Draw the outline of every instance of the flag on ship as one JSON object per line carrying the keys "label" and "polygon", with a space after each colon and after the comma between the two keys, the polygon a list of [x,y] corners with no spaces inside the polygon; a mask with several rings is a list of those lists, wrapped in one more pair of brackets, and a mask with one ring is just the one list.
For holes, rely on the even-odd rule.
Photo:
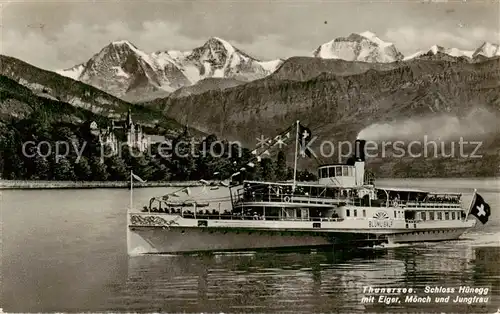
{"label": "flag on ship", "polygon": [[[255,167],[255,162],[260,162],[263,158],[272,156],[278,151],[287,147],[294,139],[296,134],[298,134],[298,138],[300,150],[300,154],[303,156],[312,157],[313,155],[308,145],[312,140],[312,134],[309,128],[299,123],[298,126],[294,123],[273,138],[266,141],[259,140],[259,146],[250,152],[253,156],[246,165],[252,168]],[[294,129],[298,127],[298,130]]]}
{"label": "flag on ship", "polygon": [[312,157],[312,153],[308,145],[311,142],[312,138],[312,134],[310,129],[306,127],[299,123],[298,128],[298,133],[300,149],[300,153],[302,157],[306,156],[308,157]]}
{"label": "flag on ship", "polygon": [[252,157],[247,164],[247,166],[252,168],[255,167],[255,162],[261,162],[262,158],[269,157],[275,153],[275,151],[280,150],[284,148],[292,142],[294,130],[295,125],[290,125],[289,127],[273,138],[265,141],[259,140],[259,145],[255,149],[251,151]]}
{"label": "flag on ship", "polygon": [[470,214],[474,215],[474,216],[484,224],[488,221],[488,219],[491,214],[490,206],[484,201],[483,197],[476,193],[475,194],[474,199],[471,206],[470,210]]}
{"label": "flag on ship", "polygon": [[141,178],[137,175],[132,172],[131,173],[132,178],[133,178],[138,181],[142,183],[143,183],[147,182]]}

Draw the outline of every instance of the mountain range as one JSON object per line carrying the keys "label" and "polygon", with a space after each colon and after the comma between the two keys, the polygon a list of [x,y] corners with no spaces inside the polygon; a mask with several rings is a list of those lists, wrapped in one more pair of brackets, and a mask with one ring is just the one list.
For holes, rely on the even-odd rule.
{"label": "mountain range", "polygon": [[[124,120],[131,109],[134,120],[147,127],[160,127],[164,129],[172,129],[180,132],[185,128],[176,121],[165,116],[160,112],[145,106],[129,103],[97,88],[44,69],[39,68],[16,58],[0,55],[0,124],[11,119],[22,119],[34,111],[38,111],[39,107],[49,108],[52,114],[58,116],[57,119],[82,122],[83,117],[101,117],[105,119]],[[57,107],[64,108],[72,107],[78,110],[65,110],[57,111]]]}
{"label": "mountain range", "polygon": [[[455,160],[429,169],[428,174],[444,175],[463,174],[462,168],[470,175],[496,175],[500,161],[500,62],[498,45],[485,43],[473,51],[464,51],[436,46],[405,58],[393,44],[383,42],[370,32],[348,36],[319,46],[310,57],[296,57],[268,62],[263,62],[249,56],[237,48],[229,47],[220,38],[212,38],[201,47],[188,52],[160,52],[145,54],[128,42],[115,42],[107,46],[87,62],[69,70],[58,73],[41,69],[12,57],[0,56],[0,74],[10,81],[2,88],[14,95],[20,87],[10,88],[16,84],[27,88],[40,97],[51,97],[56,105],[57,101],[108,117],[124,116],[129,108],[134,108],[141,122],[153,126],[160,122],[180,127],[177,121],[205,134],[215,134],[222,138],[241,141],[250,147],[255,146],[255,138],[261,135],[273,136],[299,119],[323,140],[353,140],[367,127],[370,135],[377,134],[375,126],[382,125],[391,130],[385,137],[396,137],[400,134],[421,138],[423,131],[408,132],[408,126],[425,121],[434,121],[424,128],[426,133],[443,134],[442,128],[451,120],[455,129],[445,131],[456,136],[467,133],[470,139],[481,140],[484,144],[480,150],[487,158],[481,164],[468,159],[469,164],[451,168]],[[379,169],[379,174],[393,176],[393,169],[408,169],[399,164],[403,161],[386,159]],[[0,101],[3,115],[16,115],[12,100],[2,97]],[[459,124],[471,115],[474,120],[466,125]],[[410,160],[407,167],[419,165],[415,160]],[[127,97],[134,98],[135,105],[126,101]],[[313,161],[300,160],[306,166]],[[436,116],[445,120],[432,120]],[[477,124],[481,129],[471,128]],[[401,127],[393,128],[394,123]]]}
{"label": "mountain range", "polygon": [[[167,97],[171,93],[181,88],[194,85],[201,80],[215,77],[220,85],[233,85],[222,83],[222,79],[229,79],[233,82],[238,81],[247,82],[266,77],[276,71],[284,63],[283,59],[264,61],[258,60],[232,45],[227,41],[217,37],[212,37],[201,46],[189,51],[179,51],[169,50],[146,53],[130,42],[125,40],[112,42],[87,61],[65,70],[58,70],[57,73],[93,86],[124,100],[138,102]],[[359,34],[353,33],[346,37],[340,37],[319,46],[311,55],[316,58],[375,63],[390,63],[415,59],[428,59],[463,60],[469,62],[500,55],[500,46],[490,43],[486,43],[474,50],[462,50],[455,48],[446,48],[436,45],[405,57],[396,47],[395,44],[384,41],[371,32],[367,31]]]}
{"label": "mountain range", "polygon": [[127,41],[118,41],[110,43],[86,62],[66,70],[56,71],[60,74],[83,82],[96,87],[125,100],[143,100],[165,96],[182,87],[192,85],[205,78],[229,78],[244,81],[248,81],[262,78],[270,74],[281,64],[283,60],[275,60],[263,62],[252,57],[220,38],[212,37],[202,46],[189,51],[161,51],[149,54],[140,50],[133,44]]}

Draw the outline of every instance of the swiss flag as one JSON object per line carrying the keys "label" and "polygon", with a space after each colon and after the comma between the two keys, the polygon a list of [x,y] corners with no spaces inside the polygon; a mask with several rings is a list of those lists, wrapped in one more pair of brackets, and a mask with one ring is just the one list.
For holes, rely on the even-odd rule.
{"label": "swiss flag", "polygon": [[312,134],[310,129],[306,127],[299,123],[298,136],[301,149],[300,152],[302,156],[307,155],[305,156],[312,157],[312,153],[309,147],[308,148],[308,144],[312,139]]}
{"label": "swiss flag", "polygon": [[488,205],[480,195],[476,193],[475,196],[472,206],[469,213],[473,215],[484,224],[488,221],[488,219],[491,214],[490,206]]}

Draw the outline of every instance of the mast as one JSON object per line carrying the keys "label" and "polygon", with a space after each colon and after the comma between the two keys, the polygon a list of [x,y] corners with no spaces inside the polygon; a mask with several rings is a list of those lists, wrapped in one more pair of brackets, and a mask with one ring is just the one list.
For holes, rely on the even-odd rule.
{"label": "mast", "polygon": [[294,168],[293,183],[292,190],[294,193],[296,186],[296,180],[297,164],[298,156],[299,138],[299,120],[297,120],[296,123],[296,136],[295,149]]}
{"label": "mast", "polygon": [[127,244],[127,253],[130,254],[130,249],[131,235],[129,226],[129,222],[130,216],[129,214],[132,210],[132,170],[130,173],[130,185],[131,183],[130,190],[130,204],[126,214],[126,222],[125,224],[126,228],[126,232],[127,240],[126,238]]}
{"label": "mast", "polygon": [[472,199],[467,211],[467,213],[465,217],[465,220],[467,220],[469,215],[470,215],[470,212],[472,208],[472,205],[475,203],[476,199],[477,189],[474,189],[474,191]]}
{"label": "mast", "polygon": [[130,174],[130,202],[129,207],[130,211],[132,211],[133,203],[133,172],[131,169]]}

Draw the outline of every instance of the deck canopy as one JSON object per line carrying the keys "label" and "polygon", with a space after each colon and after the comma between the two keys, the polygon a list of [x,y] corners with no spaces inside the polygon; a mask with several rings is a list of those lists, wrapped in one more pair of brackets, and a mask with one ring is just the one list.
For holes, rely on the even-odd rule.
{"label": "deck canopy", "polygon": [[297,197],[302,196],[310,198],[345,198],[354,196],[354,188],[346,188],[314,183],[300,183],[296,184],[295,192],[293,189],[293,183],[287,183],[265,182],[255,181],[244,181],[243,186],[238,188],[236,194],[239,197],[246,201],[265,201],[285,201],[287,196],[291,197],[292,196]]}
{"label": "deck canopy", "polygon": [[430,192],[418,189],[395,187],[378,187],[377,190],[377,197],[380,199],[384,199],[392,201],[392,200],[401,201],[424,201],[427,197]]}
{"label": "deck canopy", "polygon": [[209,205],[209,203],[207,202],[201,202],[193,200],[177,201],[172,201],[162,197],[154,197],[149,200],[150,208],[153,208],[156,204],[159,208],[166,207],[164,208],[171,207],[195,207],[193,206],[201,207],[205,207]]}
{"label": "deck canopy", "polygon": [[381,187],[377,188],[377,197],[381,199],[395,200],[399,200],[403,202],[407,201],[422,202],[438,202],[436,203],[450,202],[455,203],[460,201],[461,195],[460,193],[446,193],[448,192],[441,193],[431,192],[423,190],[417,189],[397,187]]}

